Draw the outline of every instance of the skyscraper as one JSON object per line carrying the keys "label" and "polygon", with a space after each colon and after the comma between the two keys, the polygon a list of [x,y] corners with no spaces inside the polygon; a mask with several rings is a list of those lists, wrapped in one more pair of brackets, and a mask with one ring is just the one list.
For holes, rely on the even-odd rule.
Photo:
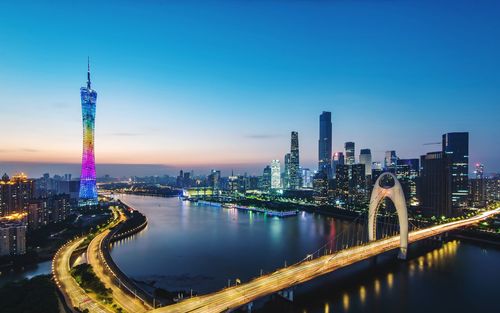
{"label": "skyscraper", "polygon": [[330,178],[331,174],[331,168],[332,146],[332,131],[331,112],[323,111],[319,118],[319,130],[318,153],[318,171],[324,171]]}
{"label": "skyscraper", "polygon": [[83,130],[83,143],[82,164],[80,180],[79,206],[92,206],[98,204],[97,198],[96,177],[94,147],[94,136],[95,122],[96,104],[97,92],[91,89],[90,70],[90,64],[88,64],[87,86],[80,88],[82,110]]}
{"label": "skyscraper", "polygon": [[468,132],[457,132],[455,133],[447,133],[442,135],[442,151],[430,153],[421,157],[421,188],[419,194],[421,201],[421,207],[424,213],[432,213],[437,216],[455,216],[460,215],[462,209],[467,205],[469,189],[468,172]]}
{"label": "skyscraper", "polygon": [[280,189],[281,187],[281,176],[280,161],[278,160],[272,160],[271,165],[271,189]]}
{"label": "skyscraper", "polygon": [[395,173],[397,164],[397,160],[396,151],[392,150],[385,152],[384,167],[385,170],[388,171]]}
{"label": "skyscraper", "polygon": [[298,132],[292,130],[291,135],[291,149],[290,153],[289,176],[289,189],[294,190],[300,188],[300,172],[299,163],[300,165],[299,158],[299,147]]}
{"label": "skyscraper", "polygon": [[486,205],[487,197],[487,180],[484,176],[484,166],[479,163],[475,163],[475,169],[474,174],[475,178],[469,179],[469,194],[470,204],[475,207],[483,207]]}
{"label": "skyscraper", "polygon": [[365,176],[367,176],[371,175],[371,166],[372,162],[371,151],[370,149],[361,149],[360,152],[359,159],[359,163],[365,165]]}
{"label": "skyscraper", "polygon": [[271,187],[272,173],[271,167],[268,165],[264,168],[263,172],[263,176],[262,174],[260,185],[260,189],[267,192],[268,191],[269,191]]}
{"label": "skyscraper", "polygon": [[423,213],[428,216],[434,216],[438,217],[445,216],[450,216],[451,212],[447,209],[444,163],[443,153],[440,151],[435,152],[431,152],[421,156],[420,162],[421,168],[421,185],[419,193],[420,205]]}
{"label": "skyscraper", "polygon": [[344,165],[344,156],[343,152],[336,152],[333,157],[332,164],[332,176],[336,177],[336,169],[338,165]]}
{"label": "skyscraper", "polygon": [[455,132],[453,133],[447,133],[442,135],[442,150],[445,163],[445,168],[447,195],[447,206],[453,215],[456,215],[460,213],[461,209],[467,205],[468,195],[468,160],[469,136],[468,132]]}
{"label": "skyscraper", "polygon": [[284,164],[283,183],[283,189],[289,189],[290,187],[289,180],[290,182],[290,153],[286,153],[284,157]]}
{"label": "skyscraper", "polygon": [[400,183],[402,187],[407,205],[408,207],[412,206],[416,206],[419,204],[417,196],[417,180],[419,176],[419,170],[420,168],[419,163],[419,159],[398,159],[397,162],[396,172],[396,176]]}
{"label": "skyscraper", "polygon": [[353,142],[346,142],[345,145],[345,162],[348,166],[349,165],[355,164],[355,143]]}

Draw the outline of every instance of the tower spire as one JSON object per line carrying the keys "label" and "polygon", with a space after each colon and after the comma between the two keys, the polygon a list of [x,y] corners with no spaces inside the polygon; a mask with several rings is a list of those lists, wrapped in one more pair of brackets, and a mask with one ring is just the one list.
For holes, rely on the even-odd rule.
{"label": "tower spire", "polygon": [[90,72],[90,59],[88,56],[88,68],[87,83],[87,89],[91,89],[91,85]]}

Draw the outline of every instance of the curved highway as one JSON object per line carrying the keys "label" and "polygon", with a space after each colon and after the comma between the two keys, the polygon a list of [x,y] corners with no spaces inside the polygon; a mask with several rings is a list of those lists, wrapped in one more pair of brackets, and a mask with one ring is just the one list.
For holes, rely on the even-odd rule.
{"label": "curved highway", "polygon": [[84,240],[86,238],[80,238],[66,244],[60,248],[54,257],[52,265],[52,269],[55,281],[58,287],[64,296],[66,302],[71,308],[76,307],[83,311],[86,309],[90,312],[101,313],[107,313],[111,312],[107,308],[88,296],[88,294],[82,289],[71,275],[70,272],[70,258],[73,253]]}

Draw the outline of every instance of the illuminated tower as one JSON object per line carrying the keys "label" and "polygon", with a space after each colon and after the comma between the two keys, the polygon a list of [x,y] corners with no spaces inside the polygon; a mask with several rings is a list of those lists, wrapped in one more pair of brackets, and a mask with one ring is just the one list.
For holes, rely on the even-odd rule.
{"label": "illuminated tower", "polygon": [[91,89],[90,72],[90,65],[88,62],[88,74],[87,87],[80,87],[82,109],[83,131],[83,141],[82,166],[80,180],[79,202],[79,206],[93,206],[98,204],[97,198],[96,177],[94,149],[94,140],[95,118],[97,92]]}

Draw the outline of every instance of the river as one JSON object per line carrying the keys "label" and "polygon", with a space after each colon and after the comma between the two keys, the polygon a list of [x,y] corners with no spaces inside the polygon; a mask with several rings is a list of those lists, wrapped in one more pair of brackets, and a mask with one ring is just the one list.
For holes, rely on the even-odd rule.
{"label": "river", "polygon": [[[243,282],[261,274],[300,260],[339,233],[354,228],[353,232],[362,232],[361,225],[316,214],[301,212],[296,217],[280,218],[270,218],[266,215],[190,203],[176,198],[165,198],[122,195],[122,199],[148,217],[148,227],[135,236],[121,241],[114,245],[111,253],[114,260],[125,273],[135,279],[151,283],[169,290],[193,290],[200,293],[205,293],[218,290],[239,278]],[[491,295],[497,294],[497,287],[500,280],[500,249],[450,239],[443,244],[425,242],[411,246],[408,261],[397,261],[395,254],[391,252],[372,260],[368,260],[301,285],[294,289],[295,298],[293,303],[275,299],[263,299],[259,305],[262,312],[443,312],[500,312],[500,301]]]}

